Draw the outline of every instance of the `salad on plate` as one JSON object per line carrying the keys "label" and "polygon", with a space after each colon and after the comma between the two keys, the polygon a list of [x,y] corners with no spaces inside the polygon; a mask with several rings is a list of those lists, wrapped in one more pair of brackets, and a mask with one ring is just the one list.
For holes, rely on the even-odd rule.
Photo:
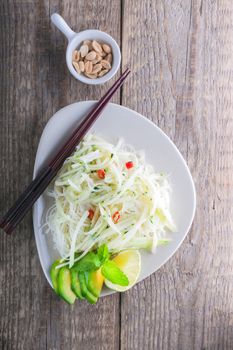
{"label": "salad on plate", "polygon": [[53,203],[46,213],[45,218],[45,224],[46,232],[52,236],[55,247],[61,258],[53,263],[50,273],[55,292],[70,304],[74,303],[76,298],[85,299],[91,303],[96,303],[104,284],[110,289],[122,292],[130,288],[137,282],[141,267],[140,249],[146,249],[154,254],[157,246],[169,243],[168,232],[176,229],[170,210],[171,187],[168,175],[161,172],[155,172],[152,166],[146,163],[144,152],[136,150],[121,139],[114,145],[93,134],[88,134],[78,146],[75,151],[65,162],[47,193],[53,199]]}

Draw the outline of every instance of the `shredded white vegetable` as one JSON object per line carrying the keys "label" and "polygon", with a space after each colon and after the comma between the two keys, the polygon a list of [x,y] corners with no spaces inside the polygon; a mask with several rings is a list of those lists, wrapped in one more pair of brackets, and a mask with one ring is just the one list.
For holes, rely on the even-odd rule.
{"label": "shredded white vegetable", "polygon": [[[54,244],[61,256],[66,261],[61,264],[71,266],[89,251],[95,249],[102,244],[106,243],[111,253],[115,253],[127,249],[147,249],[154,252],[158,244],[165,244],[170,241],[166,236],[168,230],[175,231],[175,227],[170,210],[170,201],[171,187],[168,180],[168,176],[162,173],[155,173],[153,167],[145,162],[145,158],[143,152],[136,152],[131,146],[127,145],[120,139],[116,146],[90,133],[76,149],[74,153],[65,162],[48,193],[54,200],[53,204],[46,213],[46,223],[47,231],[52,233]],[[98,170],[104,170],[104,178],[99,177]],[[126,162],[133,162],[133,166],[128,170]],[[90,210],[94,216],[90,218]],[[75,253],[82,253],[77,257]]]}

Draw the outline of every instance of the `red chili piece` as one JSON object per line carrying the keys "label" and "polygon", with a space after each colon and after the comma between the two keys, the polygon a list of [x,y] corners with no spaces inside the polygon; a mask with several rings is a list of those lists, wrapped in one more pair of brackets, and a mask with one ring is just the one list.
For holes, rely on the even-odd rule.
{"label": "red chili piece", "polygon": [[125,165],[127,169],[129,169],[133,167],[134,167],[134,163],[131,161],[127,162],[126,161]]}
{"label": "red chili piece", "polygon": [[89,212],[88,217],[91,221],[92,220],[94,215],[94,211],[91,209],[89,209],[88,214]]}
{"label": "red chili piece", "polygon": [[120,214],[119,211],[117,211],[113,214],[112,218],[114,223],[117,223],[118,222],[120,218]]}
{"label": "red chili piece", "polygon": [[104,179],[105,177],[105,173],[104,169],[99,169],[97,172],[97,174],[100,179]]}

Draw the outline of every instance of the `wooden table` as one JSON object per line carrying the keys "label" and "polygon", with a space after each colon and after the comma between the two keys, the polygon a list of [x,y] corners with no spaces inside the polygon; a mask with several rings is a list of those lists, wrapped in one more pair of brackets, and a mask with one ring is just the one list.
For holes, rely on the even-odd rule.
{"label": "wooden table", "polygon": [[233,349],[233,343],[233,106],[233,0],[227,0],[111,0],[76,1],[40,0],[2,0],[0,4],[0,65],[1,83],[0,106],[0,215],[4,213],[31,179],[35,154],[41,133],[46,123],[55,111],[72,102],[99,98],[112,82],[100,87],[86,86],[76,81],[68,72],[65,62],[66,40],[50,22],[50,15],[54,12],[60,12],[76,32],[88,28],[98,28],[111,34],[120,44],[122,52],[122,69],[129,66],[133,72],[114,101],[144,114],[166,132],[176,144],[187,161],[195,181],[197,192],[197,211],[192,229],[177,253],[157,272],[122,295],[116,294],[99,300],[97,305],[91,306],[84,302],[77,302],[74,307],[70,307],[56,297],[46,281],[39,262],[33,232],[31,214],[24,220],[12,236],[0,235],[0,349],[44,350],[83,349],[122,349],[126,350],[169,349]]}

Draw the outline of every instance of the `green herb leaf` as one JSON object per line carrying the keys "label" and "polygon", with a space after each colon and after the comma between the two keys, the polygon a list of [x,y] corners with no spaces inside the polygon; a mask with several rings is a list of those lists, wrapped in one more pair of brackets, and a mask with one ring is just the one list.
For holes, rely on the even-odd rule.
{"label": "green herb leaf", "polygon": [[102,244],[104,245],[101,245],[98,249],[97,253],[100,261],[101,263],[102,264],[108,260],[109,258],[109,253],[108,248],[106,244]]}
{"label": "green herb leaf", "polygon": [[82,271],[86,272],[87,271],[94,271],[98,269],[101,265],[100,259],[99,259],[98,255],[93,252],[90,252],[87,254],[80,260],[74,264],[74,267],[76,271]]}
{"label": "green herb leaf", "polygon": [[114,262],[115,261],[107,260],[103,265],[101,271],[104,277],[114,284],[117,284],[123,286],[127,286],[129,285],[129,281],[128,278],[120,269]]}

